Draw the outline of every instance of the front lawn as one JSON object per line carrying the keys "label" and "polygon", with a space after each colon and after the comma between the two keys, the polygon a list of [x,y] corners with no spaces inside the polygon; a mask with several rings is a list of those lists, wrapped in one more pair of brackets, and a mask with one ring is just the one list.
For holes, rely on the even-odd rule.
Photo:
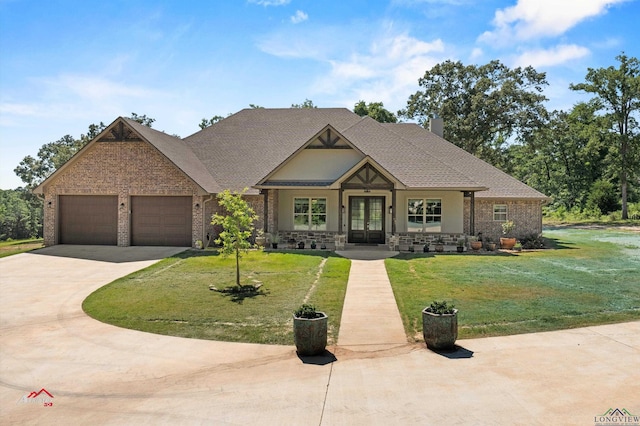
{"label": "front lawn", "polygon": [[329,342],[336,342],[350,265],[350,261],[336,256],[329,252],[311,251],[296,253],[250,252],[241,259],[242,285],[259,282],[263,284],[256,292],[247,294],[228,294],[210,290],[210,284],[220,289],[235,284],[235,258],[219,256],[215,251],[194,251],[190,250],[162,261],[148,268],[125,277],[95,291],[83,302],[83,308],[87,314],[100,321],[127,328],[168,335],[214,340],[293,345],[292,314],[309,295],[309,302],[329,314]]}
{"label": "front lawn", "polygon": [[12,255],[26,252],[41,248],[43,247],[43,239],[25,239],[23,240],[18,240],[4,241],[0,242],[0,258]]}
{"label": "front lawn", "polygon": [[386,266],[407,334],[417,340],[422,338],[421,310],[435,299],[453,301],[459,310],[459,337],[464,338],[536,332],[640,319],[640,234],[616,230],[558,229],[545,231],[544,235],[554,245],[555,249],[508,255],[477,256],[471,255],[410,255],[386,260]]}

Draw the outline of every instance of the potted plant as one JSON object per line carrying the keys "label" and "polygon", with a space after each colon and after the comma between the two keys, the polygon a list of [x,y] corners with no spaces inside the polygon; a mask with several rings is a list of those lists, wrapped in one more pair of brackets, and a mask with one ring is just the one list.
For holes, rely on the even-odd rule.
{"label": "potted plant", "polygon": [[256,230],[255,243],[260,248],[265,246],[266,238],[266,237],[263,230],[258,230],[257,232]]}
{"label": "potted plant", "polygon": [[463,253],[465,244],[465,239],[463,238],[459,238],[457,242],[457,252],[459,253]]}
{"label": "potted plant", "polygon": [[522,249],[522,244],[520,242],[516,242],[514,246],[513,245],[513,250],[517,251],[521,251]]}
{"label": "potted plant", "polygon": [[296,242],[295,238],[289,238],[288,243],[288,248],[291,249],[295,249],[296,243]]}
{"label": "potted plant", "polygon": [[321,246],[321,250],[326,250],[327,248],[326,244],[324,243],[322,243]]}
{"label": "potted plant", "polygon": [[423,253],[429,253],[430,247],[430,243],[428,242],[426,242],[423,247]]}
{"label": "potted plant", "polygon": [[280,241],[280,236],[277,234],[272,234],[269,239],[270,239],[270,242],[273,249],[277,249],[278,248],[278,244]]}
{"label": "potted plant", "polygon": [[430,306],[426,307],[422,312],[423,326],[423,337],[428,348],[434,350],[448,349],[453,347],[457,338],[458,331],[457,320],[457,311],[453,304],[449,304],[445,301],[433,301]]}
{"label": "potted plant", "polygon": [[298,355],[315,355],[321,353],[325,350],[327,342],[327,332],[328,316],[323,312],[316,311],[315,306],[308,304],[303,304],[293,313],[293,321],[294,341]]}
{"label": "potted plant", "polygon": [[491,238],[492,237],[486,237],[485,240],[485,246],[486,250],[490,251],[494,251],[496,249],[496,245]]}
{"label": "potted plant", "polygon": [[482,241],[480,241],[475,237],[471,237],[470,240],[470,244],[471,248],[475,251],[479,251],[482,247]]}
{"label": "potted plant", "polygon": [[444,250],[444,240],[442,236],[438,236],[438,237],[435,241],[435,251],[438,252],[443,252]]}
{"label": "potted plant", "polygon": [[305,243],[304,241],[300,241],[299,243],[298,241],[298,248],[300,249],[304,249],[305,247]]}
{"label": "potted plant", "polygon": [[501,248],[509,250],[513,248],[517,241],[515,237],[512,237],[512,234],[515,229],[515,225],[513,221],[507,221],[502,224],[502,228],[504,237],[500,237],[500,244]]}
{"label": "potted plant", "polygon": [[317,245],[315,240],[314,239],[311,243],[311,249],[316,249]]}

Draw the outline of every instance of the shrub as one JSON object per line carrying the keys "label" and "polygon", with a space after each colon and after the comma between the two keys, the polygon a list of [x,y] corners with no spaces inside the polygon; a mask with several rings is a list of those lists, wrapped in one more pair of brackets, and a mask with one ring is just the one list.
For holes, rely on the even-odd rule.
{"label": "shrub", "polygon": [[540,249],[545,247],[544,240],[541,235],[534,234],[530,234],[523,237],[520,241],[524,249]]}
{"label": "shrub", "polygon": [[426,309],[427,312],[439,315],[448,314],[454,314],[455,307],[453,304],[449,304],[445,301],[433,301]]}
{"label": "shrub", "polygon": [[601,213],[606,214],[616,211],[620,207],[618,201],[618,196],[616,188],[611,182],[601,179],[594,182],[591,188],[587,201],[587,210],[593,210],[598,209]]}
{"label": "shrub", "polygon": [[313,319],[318,318],[322,316],[322,314],[316,311],[316,306],[309,304],[303,304],[294,312],[294,316],[297,318]]}

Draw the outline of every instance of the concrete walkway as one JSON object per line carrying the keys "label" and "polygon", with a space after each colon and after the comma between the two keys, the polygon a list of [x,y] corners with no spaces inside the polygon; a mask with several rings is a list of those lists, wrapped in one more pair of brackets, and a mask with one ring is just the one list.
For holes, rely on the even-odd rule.
{"label": "concrete walkway", "polygon": [[400,315],[385,268],[384,260],[352,260],[338,338],[338,346],[349,350],[366,352],[373,351],[386,350],[407,344],[407,340]]}
{"label": "concrete walkway", "polygon": [[[340,346],[329,348],[335,357],[298,358],[292,346],[252,345],[169,337],[119,328],[95,321],[84,314],[80,306],[88,294],[114,279],[148,265],[169,254],[145,248],[115,249],[57,247],[0,259],[0,424],[44,425],[81,424],[110,425],[231,425],[250,424],[273,425],[415,425],[444,424],[505,425],[595,425],[594,419],[612,408],[624,409],[637,416],[640,412],[640,321],[546,333],[458,341],[460,351],[442,355],[427,350],[424,344],[408,344],[377,352],[351,350]],[[44,388],[53,395],[50,407],[26,397]]]}

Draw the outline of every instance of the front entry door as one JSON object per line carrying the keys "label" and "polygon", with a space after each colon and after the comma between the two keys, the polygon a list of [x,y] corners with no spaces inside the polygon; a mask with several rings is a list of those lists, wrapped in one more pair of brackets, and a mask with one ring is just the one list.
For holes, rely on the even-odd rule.
{"label": "front entry door", "polygon": [[349,243],[383,244],[385,241],[384,218],[384,205],[385,201],[384,197],[366,197],[354,196],[349,198]]}

